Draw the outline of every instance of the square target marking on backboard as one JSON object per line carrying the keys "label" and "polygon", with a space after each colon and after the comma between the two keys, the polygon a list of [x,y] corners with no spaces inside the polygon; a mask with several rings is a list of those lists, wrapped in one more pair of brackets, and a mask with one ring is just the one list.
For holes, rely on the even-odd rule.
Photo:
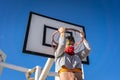
{"label": "square target marking on backboard", "polygon": [[[36,12],[30,12],[28,24],[27,26],[25,38],[23,48],[23,53],[31,54],[41,56],[49,57],[54,58],[54,54],[53,50],[51,46],[51,38],[52,34],[55,30],[59,30],[57,29],[62,26],[63,27],[68,28],[72,28],[83,31],[85,35],[85,31],[84,26],[79,25],[68,22],[53,18],[43,15],[35,13]],[[66,34],[68,35],[72,35],[76,37],[74,37],[76,42],[80,39],[82,38],[77,35],[79,34],[73,31],[67,31]],[[89,64],[89,61],[88,56],[86,59],[82,60],[83,63],[88,64]],[[58,40],[58,36],[57,35],[56,40]]]}
{"label": "square target marking on backboard", "polygon": [[[59,29],[57,28],[46,25],[44,25],[43,37],[43,41],[42,45],[43,45],[47,46],[52,47],[51,44],[51,39],[50,41],[51,35],[49,34],[51,34],[55,31]],[[68,35],[72,35],[72,32],[66,31],[67,36]],[[54,39],[57,39],[58,42],[58,37]],[[49,33],[48,34],[48,32],[49,32]]]}

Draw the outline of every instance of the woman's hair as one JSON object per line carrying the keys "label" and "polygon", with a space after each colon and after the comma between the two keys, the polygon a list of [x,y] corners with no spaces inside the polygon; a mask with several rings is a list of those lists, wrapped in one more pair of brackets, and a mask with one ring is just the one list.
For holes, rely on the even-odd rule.
{"label": "woman's hair", "polygon": [[73,41],[75,44],[75,40],[74,37],[70,35],[71,36],[66,36],[66,39],[70,41]]}

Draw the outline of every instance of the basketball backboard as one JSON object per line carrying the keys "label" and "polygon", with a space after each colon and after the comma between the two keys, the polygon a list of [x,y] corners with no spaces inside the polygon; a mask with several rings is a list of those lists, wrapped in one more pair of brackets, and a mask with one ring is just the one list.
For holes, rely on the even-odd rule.
{"label": "basketball backboard", "polygon": [[[42,56],[54,58],[53,48],[51,46],[51,39],[52,33],[58,29],[58,28],[62,26],[62,27],[69,28],[73,28],[79,30],[81,30],[85,35],[85,31],[84,26],[79,25],[64,21],[50,17],[43,15],[32,12],[30,12],[29,19],[26,32],[24,43],[23,50],[24,53],[32,54]],[[68,33],[67,31],[67,35],[72,34],[74,37],[75,35],[75,41],[77,41],[81,39],[81,38],[78,33],[77,33],[73,31],[69,31]],[[88,64],[89,62],[87,57],[84,61],[83,59],[83,63],[87,63]],[[58,36],[56,36],[55,40],[58,41]]]}

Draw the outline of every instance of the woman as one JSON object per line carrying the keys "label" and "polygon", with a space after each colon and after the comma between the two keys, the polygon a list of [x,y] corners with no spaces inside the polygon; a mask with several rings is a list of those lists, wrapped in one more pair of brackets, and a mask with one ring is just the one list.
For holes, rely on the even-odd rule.
{"label": "woman", "polygon": [[[82,40],[80,41],[76,44],[75,45],[75,41],[73,37],[74,36],[69,36],[65,37],[65,34],[66,30],[69,30],[67,29],[66,29],[62,27],[58,29],[58,31],[54,32],[53,36],[54,38],[54,35],[58,32],[59,32],[60,36],[59,38],[59,42],[57,46],[57,49],[55,51],[55,56],[56,68],[58,72],[60,80],[82,80],[82,76],[81,65],[81,59],[82,59],[88,56],[88,54],[90,51],[91,50],[87,42],[84,37],[83,32],[82,34],[79,30],[78,32],[80,32],[80,36],[82,37]],[[79,45],[83,45],[85,47],[78,52],[76,53],[73,51],[75,50],[74,48]],[[54,40],[53,38],[53,43],[54,41],[56,45],[57,44]],[[75,31],[77,31],[76,29]]]}

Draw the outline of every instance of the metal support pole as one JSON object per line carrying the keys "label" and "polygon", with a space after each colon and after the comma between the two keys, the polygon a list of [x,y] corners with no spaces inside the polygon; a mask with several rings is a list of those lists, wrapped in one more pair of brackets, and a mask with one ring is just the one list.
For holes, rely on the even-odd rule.
{"label": "metal support pole", "polygon": [[48,76],[57,76],[59,75],[55,72],[50,72],[49,71]]}
{"label": "metal support pole", "polygon": [[84,71],[83,64],[81,64],[82,68],[82,79],[84,80]]}
{"label": "metal support pole", "polygon": [[47,76],[52,65],[54,61],[54,59],[52,58],[48,58],[48,59],[41,74],[39,78],[39,80],[45,80]]}
{"label": "metal support pole", "polygon": [[42,71],[41,67],[37,66],[36,67],[35,76],[35,80],[38,80],[41,72]]}
{"label": "metal support pole", "polygon": [[26,68],[22,68],[24,67],[17,66],[10,64],[2,62],[0,62],[0,66],[1,66],[12,69],[18,71],[23,72],[27,72],[29,70]]}

